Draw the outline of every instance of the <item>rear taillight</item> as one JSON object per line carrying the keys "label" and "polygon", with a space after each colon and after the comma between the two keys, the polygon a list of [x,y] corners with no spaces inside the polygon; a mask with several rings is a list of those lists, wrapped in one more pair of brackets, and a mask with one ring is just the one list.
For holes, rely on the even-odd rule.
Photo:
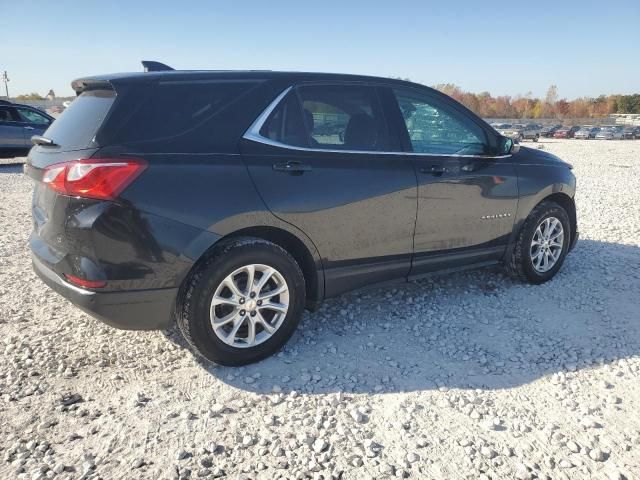
{"label": "rear taillight", "polygon": [[147,165],[142,159],[102,159],[84,159],[51,165],[44,170],[42,181],[55,191],[65,195],[106,200],[113,200],[134,180],[143,172]]}
{"label": "rear taillight", "polygon": [[94,289],[101,288],[106,286],[106,281],[95,281],[83,279],[79,277],[72,275],[68,274],[64,274],[64,278],[71,283],[81,287]]}

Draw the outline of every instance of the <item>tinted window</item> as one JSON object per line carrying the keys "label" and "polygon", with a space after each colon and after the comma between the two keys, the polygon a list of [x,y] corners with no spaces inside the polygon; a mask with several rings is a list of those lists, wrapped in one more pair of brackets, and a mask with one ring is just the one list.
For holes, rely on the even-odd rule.
{"label": "tinted window", "polygon": [[389,136],[387,127],[377,95],[376,89],[372,87],[348,85],[318,85],[316,86],[303,86],[298,89],[303,111],[305,125],[310,137],[310,143],[313,148],[328,149],[338,149],[368,151],[383,151],[389,149]]}
{"label": "tinted window", "polygon": [[16,108],[20,116],[22,121],[30,123],[39,124],[45,125],[49,123],[49,119],[43,115],[33,110],[25,108]]}
{"label": "tinted window", "polygon": [[14,109],[6,107],[0,107],[0,121],[6,122],[10,122],[17,121],[16,115],[14,111]]}
{"label": "tinted window", "polygon": [[481,127],[460,113],[436,99],[411,91],[393,89],[406,126],[411,143],[414,152],[434,154],[455,154],[478,155],[488,153],[485,131]]}
{"label": "tinted window", "polygon": [[293,146],[308,147],[309,145],[307,133],[304,127],[304,121],[302,117],[302,112],[296,92],[293,91],[279,104],[261,128],[260,133],[263,137],[282,143]]}
{"label": "tinted window", "polygon": [[51,125],[43,136],[49,138],[66,150],[83,149],[91,146],[95,135],[114,102],[115,96],[114,92],[110,90],[96,90],[83,93],[73,101],[67,109]]}
{"label": "tinted window", "polygon": [[195,81],[191,82],[179,82],[163,83],[153,86],[145,85],[142,91],[130,94],[126,104],[132,104],[132,114],[122,122],[116,134],[118,142],[133,142],[165,139],[182,135],[204,124],[220,113],[256,85],[256,82],[210,81],[202,82]]}

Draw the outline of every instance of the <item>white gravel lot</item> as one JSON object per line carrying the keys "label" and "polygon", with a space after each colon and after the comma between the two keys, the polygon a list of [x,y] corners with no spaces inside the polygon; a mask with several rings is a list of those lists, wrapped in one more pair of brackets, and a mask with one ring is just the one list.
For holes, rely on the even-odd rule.
{"label": "white gravel lot", "polygon": [[118,331],[94,321],[44,286],[32,272],[26,242],[30,229],[30,180],[0,168],[0,479],[85,478],[121,479],[236,478],[260,479],[301,478],[531,479],[640,478],[640,141],[549,141],[541,145],[576,166],[581,240],[555,280],[538,287],[513,282],[497,268],[464,273],[353,294],[330,300],[315,314],[306,314],[299,330],[281,353],[254,366],[233,369],[202,363],[186,349],[175,333]]}

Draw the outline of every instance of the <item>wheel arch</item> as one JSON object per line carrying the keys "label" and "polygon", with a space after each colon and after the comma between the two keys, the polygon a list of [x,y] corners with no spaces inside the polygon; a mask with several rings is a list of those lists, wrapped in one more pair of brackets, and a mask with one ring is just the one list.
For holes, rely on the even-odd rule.
{"label": "wheel arch", "polygon": [[571,230],[570,244],[570,249],[574,247],[577,234],[577,218],[575,202],[571,196],[561,191],[556,191],[542,196],[530,205],[525,214],[519,214],[514,226],[504,257],[505,261],[510,258],[515,246],[515,241],[524,225],[525,221],[533,210],[543,202],[552,202],[556,203],[565,209],[569,218]]}
{"label": "wheel arch", "polygon": [[279,246],[289,253],[297,262],[305,278],[306,290],[306,308],[314,310],[324,297],[324,274],[320,258],[314,246],[309,244],[290,231],[274,226],[261,225],[242,228],[216,238],[197,258],[182,282],[183,285],[187,283],[191,274],[200,264],[218,253],[227,242],[238,237],[253,237],[271,242]]}
{"label": "wheel arch", "polygon": [[577,218],[575,202],[573,198],[566,194],[561,192],[556,192],[545,197],[534,206],[534,208],[544,201],[551,201],[563,207],[570,219],[571,232],[570,245],[574,245],[574,240],[577,230]]}

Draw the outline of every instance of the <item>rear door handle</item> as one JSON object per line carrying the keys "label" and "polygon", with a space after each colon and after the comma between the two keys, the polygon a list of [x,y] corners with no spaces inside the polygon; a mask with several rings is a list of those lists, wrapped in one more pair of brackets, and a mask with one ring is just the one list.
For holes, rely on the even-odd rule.
{"label": "rear door handle", "polygon": [[273,169],[276,171],[293,173],[294,174],[301,174],[308,171],[312,170],[312,166],[297,161],[288,161],[290,162],[277,163],[273,165]]}
{"label": "rear door handle", "polygon": [[27,130],[34,130],[34,127],[30,126],[25,126],[24,129]]}
{"label": "rear door handle", "polygon": [[424,174],[429,174],[437,176],[439,176],[447,172],[447,168],[442,165],[431,165],[430,167],[426,167],[420,168],[420,172]]}

